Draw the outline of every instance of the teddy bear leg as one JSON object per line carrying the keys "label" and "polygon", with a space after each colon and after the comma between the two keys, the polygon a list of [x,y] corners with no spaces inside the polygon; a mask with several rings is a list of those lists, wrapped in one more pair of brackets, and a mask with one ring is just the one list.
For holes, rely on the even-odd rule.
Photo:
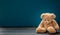
{"label": "teddy bear leg", "polygon": [[56,30],[52,27],[48,27],[47,30],[49,33],[56,33]]}
{"label": "teddy bear leg", "polygon": [[46,32],[46,29],[44,28],[38,27],[36,30],[37,33],[42,33]]}

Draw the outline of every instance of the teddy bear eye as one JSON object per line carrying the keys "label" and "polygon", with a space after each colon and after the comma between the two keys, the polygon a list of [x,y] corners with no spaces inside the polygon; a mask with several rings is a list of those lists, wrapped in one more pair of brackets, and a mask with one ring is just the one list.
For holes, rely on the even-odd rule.
{"label": "teddy bear eye", "polygon": [[46,22],[46,19],[45,20]]}

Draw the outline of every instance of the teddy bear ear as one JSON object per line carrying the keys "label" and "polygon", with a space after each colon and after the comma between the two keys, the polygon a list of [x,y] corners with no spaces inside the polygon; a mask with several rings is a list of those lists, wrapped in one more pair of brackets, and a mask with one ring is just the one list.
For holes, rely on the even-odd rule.
{"label": "teddy bear ear", "polygon": [[51,17],[53,18],[56,18],[56,16],[53,12]]}
{"label": "teddy bear ear", "polygon": [[42,13],[40,17],[43,18],[44,18],[45,14],[44,16],[44,12],[43,15]]}

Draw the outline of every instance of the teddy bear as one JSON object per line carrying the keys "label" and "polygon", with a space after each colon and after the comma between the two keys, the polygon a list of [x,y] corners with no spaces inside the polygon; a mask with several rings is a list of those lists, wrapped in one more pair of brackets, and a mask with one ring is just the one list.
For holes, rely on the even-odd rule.
{"label": "teddy bear", "polygon": [[39,25],[36,29],[36,32],[39,33],[43,33],[47,31],[47,32],[51,33],[55,33],[59,30],[59,26],[57,22],[55,21],[57,20],[54,20],[56,16],[54,13],[42,13],[41,16],[42,21],[41,21]]}

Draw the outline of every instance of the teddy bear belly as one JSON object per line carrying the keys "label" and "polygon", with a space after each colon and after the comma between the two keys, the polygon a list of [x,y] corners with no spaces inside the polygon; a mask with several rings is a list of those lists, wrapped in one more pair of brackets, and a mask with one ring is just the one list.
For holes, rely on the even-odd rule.
{"label": "teddy bear belly", "polygon": [[53,25],[52,24],[48,24],[44,27],[47,28],[51,26],[53,27]]}
{"label": "teddy bear belly", "polygon": [[47,27],[53,26],[51,25],[47,25]]}

